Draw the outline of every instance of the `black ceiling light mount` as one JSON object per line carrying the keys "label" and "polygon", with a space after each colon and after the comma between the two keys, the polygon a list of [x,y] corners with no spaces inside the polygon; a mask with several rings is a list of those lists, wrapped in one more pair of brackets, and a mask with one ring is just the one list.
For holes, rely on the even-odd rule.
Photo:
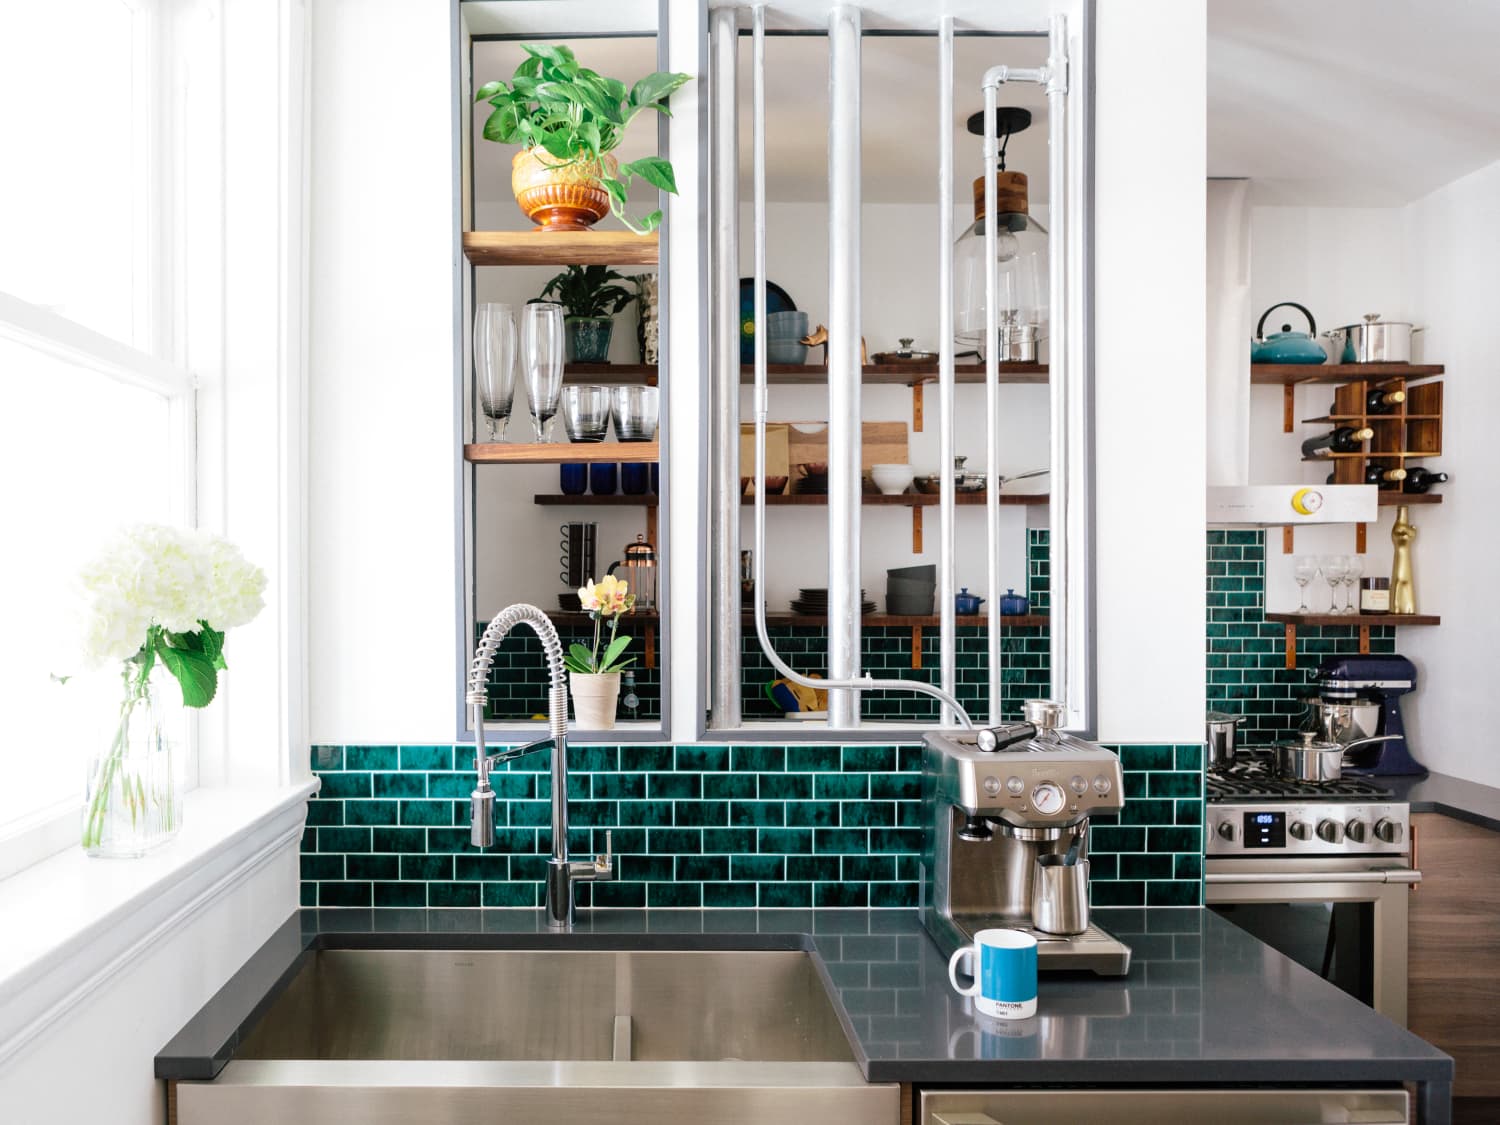
{"label": "black ceiling light mount", "polygon": [[[999,171],[1006,171],[1005,157],[1008,141],[1011,136],[1025,130],[1032,124],[1033,116],[1030,110],[1024,108],[1011,106],[1001,106],[996,109],[996,133],[999,140]],[[982,137],[984,133],[984,112],[980,111],[973,114],[967,119],[967,129],[971,134]]]}

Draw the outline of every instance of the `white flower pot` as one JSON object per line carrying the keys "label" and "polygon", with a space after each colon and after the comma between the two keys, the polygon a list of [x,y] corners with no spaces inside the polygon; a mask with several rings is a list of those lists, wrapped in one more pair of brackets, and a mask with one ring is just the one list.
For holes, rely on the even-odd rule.
{"label": "white flower pot", "polygon": [[587,730],[614,729],[620,686],[620,673],[584,674],[572,672],[568,675],[573,704],[574,722],[577,727]]}

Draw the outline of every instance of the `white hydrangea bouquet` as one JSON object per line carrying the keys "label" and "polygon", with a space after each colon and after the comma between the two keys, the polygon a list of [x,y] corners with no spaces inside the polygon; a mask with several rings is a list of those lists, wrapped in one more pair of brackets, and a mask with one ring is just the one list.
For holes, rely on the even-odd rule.
{"label": "white hydrangea bouquet", "polygon": [[219,671],[225,670],[224,644],[226,630],[250,622],[264,606],[265,574],[227,540],[196,530],[146,524],[125,527],[81,572],[83,656],[90,668],[122,661],[124,696],[114,740],[91,766],[82,844],[91,854],[138,855],[171,837],[181,824],[174,765],[153,689],[152,673],[163,668],[178,681],[184,706],[202,709],[215,698]]}

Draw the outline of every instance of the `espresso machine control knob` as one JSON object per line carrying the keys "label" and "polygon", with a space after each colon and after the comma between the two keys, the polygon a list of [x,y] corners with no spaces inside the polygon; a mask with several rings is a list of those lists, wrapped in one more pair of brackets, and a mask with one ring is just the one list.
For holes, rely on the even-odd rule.
{"label": "espresso machine control knob", "polygon": [[1066,804],[1067,799],[1060,786],[1051,781],[1038,784],[1032,792],[1031,799],[1032,803],[1037,812],[1045,816],[1054,816],[1060,813]]}
{"label": "espresso machine control knob", "polygon": [[1374,826],[1374,833],[1377,839],[1387,844],[1398,844],[1402,842],[1404,835],[1404,826],[1398,822],[1383,818],[1377,821]]}
{"label": "espresso machine control knob", "polygon": [[1357,819],[1350,819],[1345,826],[1345,835],[1351,842],[1362,843],[1367,839],[1367,826],[1364,821]]}
{"label": "espresso machine control knob", "polygon": [[1289,832],[1294,839],[1301,841],[1306,841],[1311,837],[1312,831],[1310,826],[1307,822],[1301,821],[1294,821],[1289,828]]}
{"label": "espresso machine control knob", "polygon": [[1331,819],[1324,819],[1319,822],[1316,831],[1319,838],[1328,843],[1341,843],[1344,837],[1344,825]]}
{"label": "espresso machine control knob", "polygon": [[1220,837],[1227,841],[1231,841],[1235,840],[1237,833],[1235,822],[1228,820],[1220,822],[1217,827],[1217,831]]}

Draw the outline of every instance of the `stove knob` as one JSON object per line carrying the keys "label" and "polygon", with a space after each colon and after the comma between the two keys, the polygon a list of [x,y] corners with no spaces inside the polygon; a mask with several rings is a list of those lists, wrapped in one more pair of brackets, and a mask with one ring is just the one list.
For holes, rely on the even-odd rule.
{"label": "stove knob", "polygon": [[1301,841],[1305,841],[1309,839],[1311,835],[1311,828],[1307,822],[1299,821],[1294,821],[1289,828],[1289,832],[1294,839]]}
{"label": "stove knob", "polygon": [[1316,831],[1319,838],[1326,842],[1336,844],[1342,842],[1344,835],[1344,826],[1339,822],[1329,819],[1319,821]]}
{"label": "stove knob", "polygon": [[1234,841],[1237,834],[1236,824],[1232,821],[1226,820],[1218,824],[1217,829],[1219,836],[1228,841]]}
{"label": "stove knob", "polygon": [[1404,826],[1399,822],[1383,818],[1376,821],[1374,828],[1374,833],[1377,839],[1387,844],[1398,844],[1403,841],[1404,833]]}
{"label": "stove knob", "polygon": [[1367,825],[1360,819],[1350,819],[1345,826],[1345,832],[1348,840],[1358,843],[1363,843],[1367,837]]}

